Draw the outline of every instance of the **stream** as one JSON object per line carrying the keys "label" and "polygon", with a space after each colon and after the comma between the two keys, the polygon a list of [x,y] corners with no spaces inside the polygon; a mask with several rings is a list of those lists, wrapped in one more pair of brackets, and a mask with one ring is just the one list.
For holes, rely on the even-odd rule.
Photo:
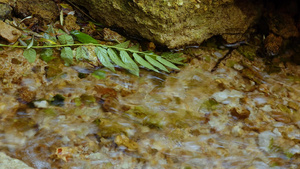
{"label": "stream", "polygon": [[75,66],[67,67],[59,60],[54,60],[47,64],[40,59],[31,65],[22,57],[22,50],[7,50],[0,55],[0,73],[1,77],[0,88],[0,145],[1,151],[13,158],[19,159],[31,167],[39,169],[62,168],[83,169],[96,168],[199,168],[203,169],[222,168],[247,169],[288,168],[299,168],[300,162],[300,108],[300,71],[299,66],[288,63],[280,65],[281,71],[276,73],[267,73],[263,59],[258,57],[251,61],[235,51],[213,72],[211,71],[218,59],[229,51],[205,48],[192,48],[188,51],[195,56],[187,65],[181,66],[181,70],[169,74],[151,72],[141,68],[140,78],[133,75],[120,68],[115,73],[103,68],[107,76],[103,79],[97,79],[89,73],[93,67],[85,63],[80,63]]}

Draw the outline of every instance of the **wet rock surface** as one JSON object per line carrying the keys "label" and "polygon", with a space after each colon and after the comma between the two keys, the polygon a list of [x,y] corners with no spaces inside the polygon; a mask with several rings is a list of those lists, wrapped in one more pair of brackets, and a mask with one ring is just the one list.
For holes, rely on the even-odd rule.
{"label": "wet rock surface", "polygon": [[0,165],[1,163],[0,169],[8,169],[6,168],[15,169],[20,169],[18,168],[27,169],[32,169],[34,168],[30,167],[21,161],[16,159],[14,159],[6,155],[5,153],[1,152],[0,153]]}

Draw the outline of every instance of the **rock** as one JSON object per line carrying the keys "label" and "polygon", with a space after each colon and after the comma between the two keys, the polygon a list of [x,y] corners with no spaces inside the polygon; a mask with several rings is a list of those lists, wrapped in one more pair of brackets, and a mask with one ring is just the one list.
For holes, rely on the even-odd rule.
{"label": "rock", "polygon": [[11,17],[11,13],[12,9],[10,6],[11,5],[5,4],[0,3],[0,20],[5,20],[3,19],[10,18]]}
{"label": "rock", "polygon": [[6,155],[5,153],[1,152],[0,153],[0,169],[21,169],[19,168],[26,169],[32,169],[34,168],[30,167],[23,162],[17,159],[14,159]]}
{"label": "rock", "polygon": [[292,121],[288,114],[284,112],[278,111],[279,112],[274,111],[270,113],[270,116],[275,120],[279,122],[286,123],[290,123]]}
{"label": "rock", "polygon": [[15,11],[15,12],[21,16],[21,17],[25,17],[33,15],[33,18],[25,20],[27,22],[31,22],[31,20],[34,21],[36,17],[38,19],[38,23],[42,25],[51,23],[57,19],[59,15],[58,9],[55,2],[51,0],[33,0],[29,1],[25,0],[19,0],[16,2]]}
{"label": "rock", "polygon": [[152,0],[154,1],[136,0],[131,1],[115,0],[111,1],[99,0],[90,0],[86,1],[76,0],[71,0],[71,1],[85,7],[95,19],[110,26],[116,26],[125,29],[128,33],[146,38],[156,43],[163,44],[170,48],[180,47],[185,45],[198,44],[215,35],[222,35],[231,42],[241,40],[242,36],[238,36],[246,32],[249,26],[253,25],[260,16],[262,5],[256,2],[249,0],[244,1],[240,0],[235,1],[231,0],[213,1],[209,0],[193,1],[188,0],[178,1]]}
{"label": "rock", "polygon": [[264,38],[264,43],[265,53],[269,56],[275,56],[279,54],[281,46],[282,46],[282,42],[283,40],[281,36],[277,36],[271,33],[272,34],[269,34],[266,38],[265,40]]}
{"label": "rock", "polygon": [[50,105],[49,104],[46,100],[42,100],[40,101],[34,101],[33,103],[35,107],[40,108],[46,108]]}
{"label": "rock", "polygon": [[127,147],[129,151],[134,151],[138,149],[138,144],[135,142],[129,139],[127,136],[123,135],[119,135],[117,136],[116,136],[114,140],[117,145],[119,146],[123,146]]}
{"label": "rock", "polygon": [[244,119],[249,117],[250,113],[250,111],[244,108],[241,108],[235,107],[231,109],[230,108],[230,112],[233,117],[237,119]]}
{"label": "rock", "polygon": [[297,26],[297,20],[294,18],[299,18],[299,9],[300,5],[299,1],[295,0],[290,0],[288,1],[270,1],[266,2],[265,7],[266,11],[263,15],[265,19],[268,26],[270,32],[274,33],[276,35],[280,36],[285,39],[287,39],[291,37],[299,37],[299,32]]}
{"label": "rock", "polygon": [[223,102],[227,100],[229,98],[241,98],[243,97],[243,93],[239,91],[235,90],[230,90],[226,89],[223,91],[214,93],[212,96],[217,102]]}
{"label": "rock", "polygon": [[[273,57],[287,52],[285,51],[287,46],[291,47],[293,43],[297,44],[294,39],[299,38],[299,29],[296,18],[300,18],[299,17],[298,9],[300,4],[297,0],[291,0],[287,1],[270,1],[266,2],[265,7],[265,11],[262,18],[265,23],[261,23],[260,26],[264,32],[268,33],[267,37],[264,40],[264,53],[268,56]],[[289,45],[285,45],[289,43]]]}
{"label": "rock", "polygon": [[21,102],[28,103],[34,100],[35,96],[36,96],[36,92],[34,91],[29,90],[29,88],[27,87],[23,87],[19,89],[18,90],[18,97],[20,98],[18,98]]}
{"label": "rock", "polygon": [[7,24],[2,21],[0,21],[0,37],[4,38],[5,39],[9,42],[12,43],[16,42],[21,35],[21,31],[20,31],[17,29]]}
{"label": "rock", "polygon": [[293,18],[294,17],[288,14],[283,13],[279,13],[281,12],[275,14],[271,12],[270,11],[268,18],[268,24],[270,31],[274,32],[273,33],[278,35],[286,39],[290,38],[291,37],[298,37],[299,35],[299,33],[294,20]]}

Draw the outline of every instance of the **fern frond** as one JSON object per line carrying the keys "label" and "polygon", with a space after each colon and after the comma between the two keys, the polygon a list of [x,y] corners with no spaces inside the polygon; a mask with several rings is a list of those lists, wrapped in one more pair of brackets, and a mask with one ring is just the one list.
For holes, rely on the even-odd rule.
{"label": "fern frond", "polygon": [[104,66],[108,68],[114,72],[115,72],[114,65],[111,63],[107,53],[106,49],[105,49],[101,47],[96,47],[95,50],[96,55],[99,60],[99,62],[103,64]]}
{"label": "fern frond", "polygon": [[156,72],[160,72],[156,69],[150,64],[146,61],[140,56],[136,53],[133,53],[133,56],[136,61],[143,66],[147,68]]}
{"label": "fern frond", "polygon": [[121,52],[120,50],[120,55],[122,60],[124,63],[125,64],[130,68],[129,71],[133,74],[137,76],[139,76],[139,68],[138,66],[132,59],[126,51],[122,50]]}
{"label": "fern frond", "polygon": [[[30,49],[32,50],[40,48],[62,48],[61,53],[61,57],[64,61],[66,66],[72,65],[74,57],[72,48],[75,50],[75,57],[77,61],[85,60],[89,60],[90,56],[90,53],[86,47],[89,46],[95,46],[94,51],[99,62],[105,67],[106,67],[112,71],[115,71],[114,65],[117,65],[127,70],[134,75],[139,76],[139,68],[138,64],[146,68],[159,73],[158,69],[162,71],[169,72],[169,71],[166,67],[179,70],[179,68],[174,64],[182,64],[180,54],[164,53],[160,56],[150,51],[140,51],[140,47],[139,44],[129,47],[132,42],[128,41],[112,46],[107,45],[99,44],[97,40],[88,35],[78,31],[72,31],[71,34],[76,37],[76,39],[83,43],[74,43],[73,37],[67,34],[61,30],[58,30],[59,35],[57,40],[55,36],[51,36],[45,32],[43,40],[40,41],[46,44],[43,46],[33,46],[33,44],[30,44]],[[8,45],[0,44],[0,46],[12,47],[17,48],[28,48],[28,46],[20,46]],[[32,63],[35,59],[27,59]],[[26,58],[28,58],[28,54],[25,51]],[[55,42],[60,42],[60,44],[56,44]],[[52,41],[55,43],[48,43]],[[77,47],[75,49],[70,47]]]}

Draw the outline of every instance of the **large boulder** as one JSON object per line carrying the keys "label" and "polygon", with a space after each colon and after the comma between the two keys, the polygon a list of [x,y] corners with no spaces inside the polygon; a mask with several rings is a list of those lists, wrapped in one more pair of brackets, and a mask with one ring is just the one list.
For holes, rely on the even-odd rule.
{"label": "large boulder", "polygon": [[247,31],[249,27],[257,21],[261,14],[262,6],[259,1],[247,0],[220,0],[216,1],[210,0],[140,0],[132,0],[128,1],[120,0],[88,0],[84,1],[80,0],[70,0],[79,5],[85,7],[90,13],[92,17],[109,26],[114,26],[124,28],[126,32],[135,35],[141,36],[155,42],[166,46],[172,48],[188,45],[199,44],[205,40],[215,35],[221,35],[229,42],[241,40],[241,35]]}

